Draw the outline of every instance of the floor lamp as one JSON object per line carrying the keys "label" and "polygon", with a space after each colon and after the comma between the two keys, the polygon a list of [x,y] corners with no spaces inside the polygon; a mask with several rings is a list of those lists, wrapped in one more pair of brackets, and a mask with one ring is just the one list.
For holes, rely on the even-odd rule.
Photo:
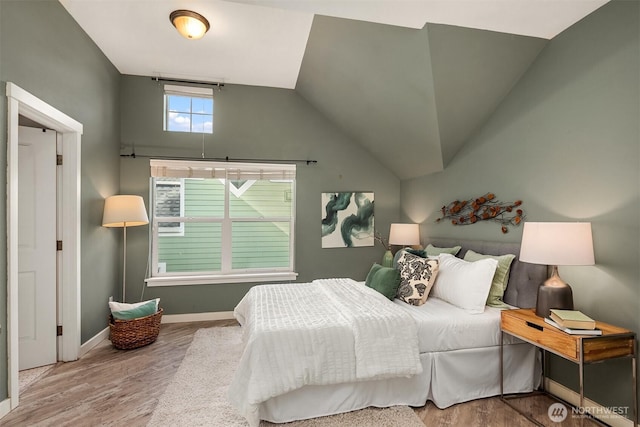
{"label": "floor lamp", "polygon": [[102,227],[122,227],[124,231],[123,254],[122,302],[125,302],[126,282],[126,259],[127,235],[126,231],[127,227],[146,225],[149,222],[143,198],[135,195],[115,195],[105,199]]}

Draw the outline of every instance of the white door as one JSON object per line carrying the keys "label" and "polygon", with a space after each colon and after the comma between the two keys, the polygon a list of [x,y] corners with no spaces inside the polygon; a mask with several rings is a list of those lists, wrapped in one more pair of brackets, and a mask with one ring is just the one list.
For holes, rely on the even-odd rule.
{"label": "white door", "polygon": [[56,362],[57,355],[56,340],[56,303],[57,299],[56,280],[56,133],[50,130],[43,133],[42,129],[19,127],[18,170],[18,276],[19,290],[18,294],[19,306],[18,314],[19,334],[19,371]]}

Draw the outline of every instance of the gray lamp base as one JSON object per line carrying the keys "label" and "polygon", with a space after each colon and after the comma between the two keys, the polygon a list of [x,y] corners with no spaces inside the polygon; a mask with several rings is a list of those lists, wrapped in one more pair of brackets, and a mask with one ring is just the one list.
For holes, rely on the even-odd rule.
{"label": "gray lamp base", "polygon": [[536,315],[542,317],[549,317],[551,308],[559,309],[574,310],[572,288],[567,283],[563,286],[551,286],[543,284],[538,287],[536,310]]}

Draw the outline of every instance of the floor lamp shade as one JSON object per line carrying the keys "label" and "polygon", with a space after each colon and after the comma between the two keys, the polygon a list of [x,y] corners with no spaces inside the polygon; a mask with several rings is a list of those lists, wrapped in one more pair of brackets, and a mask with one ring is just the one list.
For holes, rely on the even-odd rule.
{"label": "floor lamp shade", "polygon": [[519,261],[537,264],[550,265],[553,269],[551,276],[538,289],[536,308],[536,315],[543,317],[548,317],[552,308],[565,309],[573,309],[573,294],[570,286],[561,279],[558,273],[558,265],[595,265],[595,260],[591,227],[590,223],[525,222],[521,247]]}
{"label": "floor lamp shade", "polygon": [[420,244],[420,237],[419,224],[410,224],[392,223],[390,229],[389,244],[394,245],[407,245],[411,246]]}
{"label": "floor lamp shade", "polygon": [[105,201],[102,225],[105,227],[125,227],[145,225],[149,223],[143,197],[134,195],[116,195],[108,197]]}
{"label": "floor lamp shade", "polygon": [[124,239],[123,246],[123,267],[122,290],[122,301],[125,302],[126,288],[126,257],[127,236],[126,231],[127,227],[145,225],[149,223],[143,197],[134,195],[117,195],[109,197],[105,200],[102,225],[105,227],[122,227]]}

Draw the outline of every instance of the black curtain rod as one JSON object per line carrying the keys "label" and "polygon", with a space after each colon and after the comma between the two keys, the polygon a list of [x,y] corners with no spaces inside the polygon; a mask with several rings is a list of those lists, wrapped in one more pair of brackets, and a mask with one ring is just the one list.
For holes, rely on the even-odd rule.
{"label": "black curtain rod", "polygon": [[151,79],[157,82],[168,82],[179,83],[194,84],[214,86],[219,88],[224,87],[225,83],[215,82],[198,81],[190,80],[175,79],[167,78],[155,77],[151,77]]}
{"label": "black curtain rod", "polygon": [[215,161],[238,162],[270,163],[305,163],[308,165],[319,163],[317,160],[287,159],[286,160],[280,159],[275,160],[271,159],[245,159],[225,157],[223,158],[213,158],[209,157],[205,158],[201,157],[161,156],[138,155],[134,153],[130,154],[121,154],[120,157],[129,158],[149,158],[163,160],[179,160],[202,161]]}

